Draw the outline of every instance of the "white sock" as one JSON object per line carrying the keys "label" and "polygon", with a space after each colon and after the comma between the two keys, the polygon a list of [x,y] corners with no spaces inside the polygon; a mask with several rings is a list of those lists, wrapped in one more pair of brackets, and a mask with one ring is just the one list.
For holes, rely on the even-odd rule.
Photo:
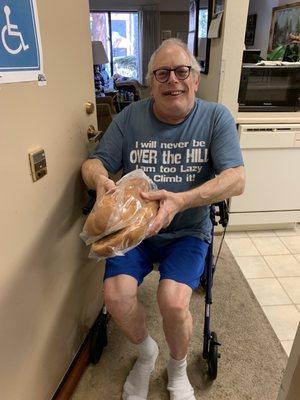
{"label": "white sock", "polygon": [[170,400],[196,400],[194,394],[194,390],[189,381],[186,370],[187,364],[186,357],[182,360],[176,360],[171,357],[169,361],[167,366],[168,378],[168,384],[167,388],[170,394]]}
{"label": "white sock", "polygon": [[124,385],[122,397],[123,400],[146,400],[148,395],[149,383],[151,373],[154,369],[155,363],[159,352],[157,343],[148,335],[146,339],[141,343],[137,345],[139,351],[139,355],[133,367],[128,376]]}

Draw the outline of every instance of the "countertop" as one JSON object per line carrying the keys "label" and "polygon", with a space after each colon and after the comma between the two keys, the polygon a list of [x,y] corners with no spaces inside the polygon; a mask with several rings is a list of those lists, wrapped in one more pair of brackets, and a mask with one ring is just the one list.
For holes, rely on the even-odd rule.
{"label": "countertop", "polygon": [[300,123],[300,112],[238,112],[237,119],[237,124],[259,124],[257,123],[275,124],[282,123],[280,124],[291,123]]}

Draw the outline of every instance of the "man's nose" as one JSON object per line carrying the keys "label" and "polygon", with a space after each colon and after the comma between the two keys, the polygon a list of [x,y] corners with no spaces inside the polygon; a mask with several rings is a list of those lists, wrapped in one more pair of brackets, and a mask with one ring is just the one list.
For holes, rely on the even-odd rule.
{"label": "man's nose", "polygon": [[173,82],[178,82],[178,79],[175,73],[175,71],[170,71],[170,76],[169,74],[168,82],[172,83]]}

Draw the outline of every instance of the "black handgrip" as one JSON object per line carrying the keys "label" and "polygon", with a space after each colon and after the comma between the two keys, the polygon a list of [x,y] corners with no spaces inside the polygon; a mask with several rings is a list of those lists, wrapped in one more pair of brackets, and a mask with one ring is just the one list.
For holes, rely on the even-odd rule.
{"label": "black handgrip", "polygon": [[219,222],[223,227],[225,227],[227,226],[229,221],[229,217],[228,208],[226,200],[224,200],[224,201],[216,203],[214,205],[219,208],[219,212],[216,214],[220,217]]}
{"label": "black handgrip", "polygon": [[88,215],[91,211],[93,208],[94,204],[96,200],[96,192],[93,190],[88,190],[88,195],[89,197],[86,204],[82,209],[82,211],[84,215]]}

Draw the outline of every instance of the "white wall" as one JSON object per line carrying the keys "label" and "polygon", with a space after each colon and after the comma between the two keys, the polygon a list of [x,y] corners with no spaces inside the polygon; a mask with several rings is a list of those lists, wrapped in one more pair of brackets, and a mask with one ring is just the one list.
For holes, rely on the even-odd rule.
{"label": "white wall", "polygon": [[90,9],[95,10],[136,10],[141,8],[141,6],[148,5],[153,5],[157,4],[160,11],[187,11],[189,7],[189,0],[162,0],[158,1],[150,0],[133,0],[129,2],[122,0],[89,0],[90,5]]}
{"label": "white wall", "polygon": [[220,75],[221,56],[222,42],[220,38],[212,40],[211,41],[210,53],[209,70],[209,75],[201,75],[201,79],[197,96],[208,101],[213,101],[217,102],[218,98],[219,83]]}
{"label": "white wall", "polygon": [[249,0],[239,0],[239,8],[236,7],[236,0],[227,0],[225,4],[225,11],[223,17],[221,37],[216,39],[211,39],[209,75],[202,75],[199,90],[197,95],[206,100],[219,102],[227,106],[236,118],[238,107],[237,101],[243,49],[247,15]]}
{"label": "white wall", "polygon": [[264,59],[267,54],[269,38],[270,28],[272,16],[272,8],[282,5],[287,4],[294,3],[296,0],[250,0],[249,9],[248,14],[257,14],[256,30],[255,35],[255,41],[253,46],[249,46],[249,48],[262,49],[261,55]]}
{"label": "white wall", "polygon": [[222,40],[222,53],[220,79],[218,97],[218,102],[227,106],[232,113],[234,117],[237,117],[238,109],[238,100],[237,102],[240,79],[240,75],[245,32],[247,17],[247,13],[249,0],[239,0],[239,6],[237,9],[235,0],[227,0],[225,7],[225,19],[224,30]]}

